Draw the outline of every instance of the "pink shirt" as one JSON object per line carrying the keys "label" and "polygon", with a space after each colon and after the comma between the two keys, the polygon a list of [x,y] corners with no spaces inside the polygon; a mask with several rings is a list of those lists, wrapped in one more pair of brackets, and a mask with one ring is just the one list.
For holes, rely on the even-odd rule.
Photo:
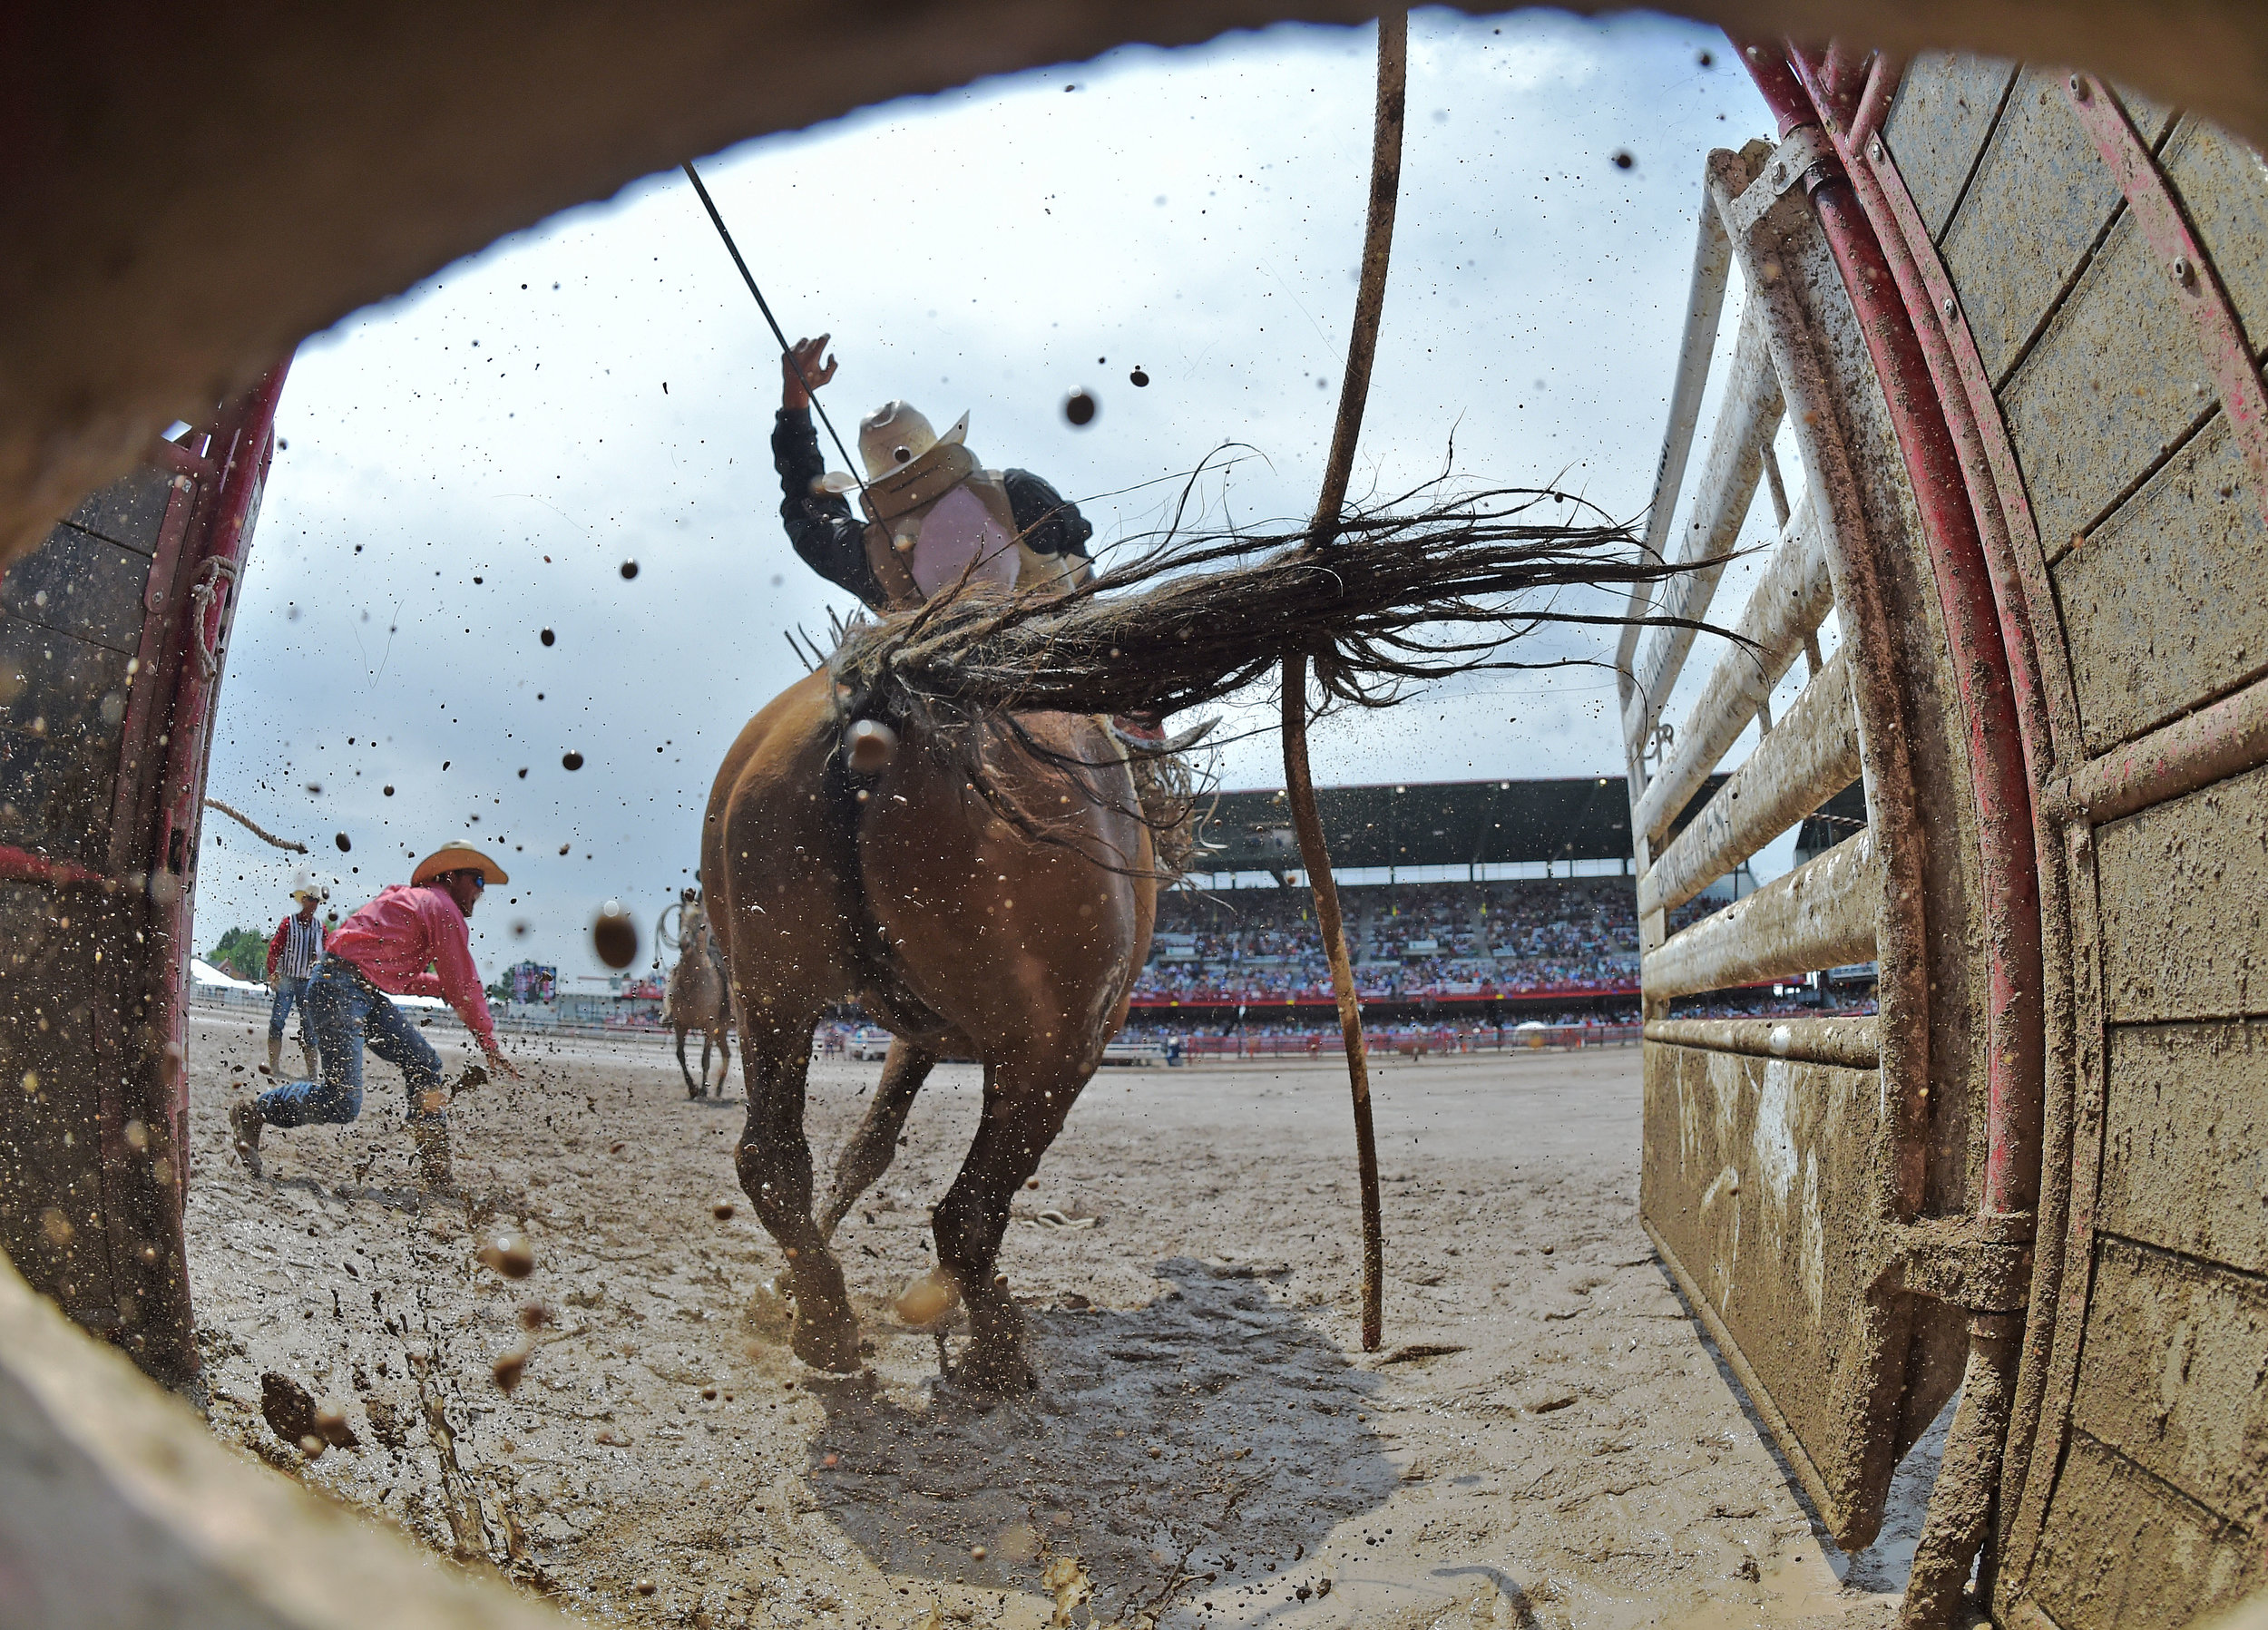
{"label": "pink shirt", "polygon": [[496,1051],[492,1017],[469,946],[469,929],[452,896],[440,887],[397,885],[387,885],[375,899],[352,913],[328,938],[327,952],[355,964],[376,987],[390,993],[441,997],[453,1007],[487,1051]]}

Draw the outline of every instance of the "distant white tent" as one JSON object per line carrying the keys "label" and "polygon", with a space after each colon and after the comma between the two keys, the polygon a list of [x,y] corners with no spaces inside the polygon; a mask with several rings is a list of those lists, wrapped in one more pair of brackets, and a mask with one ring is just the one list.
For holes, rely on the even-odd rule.
{"label": "distant white tent", "polygon": [[269,987],[262,983],[236,978],[204,960],[192,957],[190,965],[191,982],[196,985],[218,990],[264,994],[269,993]]}
{"label": "distant white tent", "polygon": [[[265,997],[271,994],[270,987],[263,983],[238,979],[202,959],[191,957],[190,965],[192,986],[217,992],[242,993]],[[447,1002],[436,998],[397,994],[391,999],[397,1006],[408,1009],[447,1010]]]}

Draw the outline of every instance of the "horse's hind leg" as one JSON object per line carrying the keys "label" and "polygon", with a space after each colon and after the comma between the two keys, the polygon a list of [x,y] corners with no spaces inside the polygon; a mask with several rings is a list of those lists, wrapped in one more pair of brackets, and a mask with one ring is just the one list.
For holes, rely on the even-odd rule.
{"label": "horse's hind leg", "polygon": [[955,1377],[974,1389],[994,1391],[1028,1391],[1036,1381],[1022,1351],[1022,1321],[1005,1287],[995,1283],[995,1266],[1014,1194],[1033,1173],[1061,1127],[1084,1080],[1059,1059],[987,1070],[984,1103],[976,1136],[957,1178],[934,1213],[934,1231],[940,1263],[953,1275],[968,1311],[972,1339]]}
{"label": "horse's hind leg", "polygon": [[697,1098],[702,1096],[701,1088],[695,1082],[686,1059],[686,1041],[688,1031],[683,1028],[676,1028],[676,1054],[689,1098]]}
{"label": "horse's hind leg", "polygon": [[816,1013],[796,1025],[770,1023],[753,1014],[742,1032],[743,1071],[747,1088],[747,1122],[735,1155],[738,1178],[760,1221],[787,1254],[796,1311],[791,1344],[797,1356],[816,1368],[847,1372],[859,1369],[858,1333],[843,1273],[813,1217],[813,1163],[804,1123],[809,1041]]}
{"label": "horse's hind leg", "polygon": [[710,1066],[714,1042],[710,1032],[704,1029],[702,1035],[702,1042],[699,1096],[707,1097],[710,1089]]}
{"label": "horse's hind leg", "polygon": [[828,1240],[857,1198],[888,1169],[908,1113],[917,1093],[937,1060],[937,1056],[901,1038],[892,1043],[874,1098],[861,1122],[838,1156],[831,1191],[818,1221],[822,1234]]}
{"label": "horse's hind leg", "polygon": [[[730,1063],[730,1031],[721,1026],[712,1033],[718,1055],[718,1071],[712,1092],[719,1098],[723,1098],[725,1086],[729,1078]],[[708,1079],[707,1057],[705,1049],[704,1062],[704,1080]]]}

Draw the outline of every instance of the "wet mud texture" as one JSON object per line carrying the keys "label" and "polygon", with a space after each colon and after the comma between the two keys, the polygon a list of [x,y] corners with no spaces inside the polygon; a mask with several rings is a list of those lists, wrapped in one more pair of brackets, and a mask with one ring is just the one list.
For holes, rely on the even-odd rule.
{"label": "wet mud texture", "polygon": [[[943,1194],[975,1122],[977,1072],[942,1066],[914,1111],[897,1164],[836,1234],[871,1355],[865,1379],[823,1378],[790,1358],[784,1307],[762,1288],[782,1264],[732,1183],[740,1100],[689,1102],[663,1042],[518,1044],[530,1079],[473,1089],[455,1101],[456,1197],[419,1195],[392,1071],[376,1066],[361,1124],[267,1135],[267,1179],[251,1181],[227,1153],[225,1111],[263,1056],[256,1020],[201,1015],[191,1023],[193,1287],[218,1436],[476,1567],[494,1567],[601,1622],[700,1625],[1125,1623],[1322,1625],[1887,1625],[1911,1547],[1935,1435],[1907,1467],[1877,1549],[1848,1559],[1823,1544],[1651,1254],[1635,1215],[1639,1092],[1636,1049],[1382,1064],[1377,1080],[1389,1268],[1385,1351],[1359,1352],[1351,1147],[1344,1077],[1329,1067],[1105,1070],[1017,1205],[1000,1262],[1030,1323],[1039,1393],[1000,1404],[941,1382],[934,1336],[894,1323],[890,1299],[931,1262],[925,1206]],[[262,1418],[263,1376],[288,1377],[359,1440],[308,1459]],[[830,1163],[881,1066],[816,1065],[809,1122],[821,1162]],[[503,1229],[526,1234],[534,1270],[508,1282],[476,1254]]]}

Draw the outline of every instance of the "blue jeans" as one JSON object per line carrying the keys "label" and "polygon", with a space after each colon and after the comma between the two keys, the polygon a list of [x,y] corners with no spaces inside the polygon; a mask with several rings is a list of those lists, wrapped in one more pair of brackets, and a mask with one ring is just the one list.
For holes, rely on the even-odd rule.
{"label": "blue jeans", "polygon": [[303,1038],[309,1034],[309,1022],[305,1003],[310,978],[279,978],[276,985],[267,1034],[272,1041],[282,1039],[287,1020],[295,1003],[299,1004],[302,1010],[301,1022]]}
{"label": "blue jeans", "polygon": [[443,1087],[441,1061],[432,1046],[395,1004],[349,964],[327,956],[309,981],[302,1000],[304,1021],[313,1023],[323,1079],[279,1084],[262,1092],[257,1099],[263,1121],[285,1128],[309,1124],[346,1124],[357,1119],[363,1103],[363,1049],[403,1071],[408,1118],[413,1122],[441,1123],[442,1112],[422,1107],[425,1097]]}

